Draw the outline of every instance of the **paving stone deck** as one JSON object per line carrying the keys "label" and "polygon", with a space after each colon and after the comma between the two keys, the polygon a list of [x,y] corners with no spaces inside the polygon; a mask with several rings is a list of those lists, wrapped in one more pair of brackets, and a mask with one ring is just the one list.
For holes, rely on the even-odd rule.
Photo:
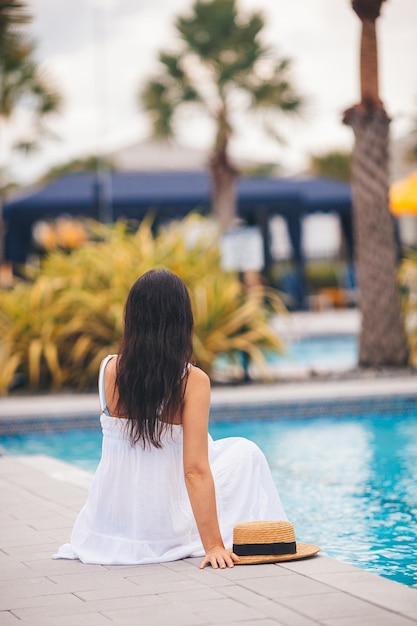
{"label": "paving stone deck", "polygon": [[2,456],[0,460],[0,626],[108,626],[113,623],[122,626],[192,626],[197,625],[238,626],[410,626],[417,623],[417,590],[374,575],[322,555],[298,562],[237,567],[226,570],[198,569],[200,559],[189,559],[163,564],[139,566],[105,566],[85,565],[77,561],[52,560],[52,555],[59,545],[68,540],[74,518],[85,500],[92,475],[65,463],[44,456],[24,457]]}

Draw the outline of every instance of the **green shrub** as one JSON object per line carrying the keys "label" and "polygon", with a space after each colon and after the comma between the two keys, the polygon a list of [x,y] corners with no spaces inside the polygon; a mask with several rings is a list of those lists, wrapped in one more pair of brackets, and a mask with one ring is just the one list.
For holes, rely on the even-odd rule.
{"label": "green shrub", "polygon": [[129,289],[138,276],[153,267],[166,267],[183,278],[190,290],[195,318],[195,334],[194,349],[196,362],[211,375],[217,355],[224,353],[233,354],[244,350],[264,374],[268,376],[263,355],[264,349],[281,351],[282,347],[279,337],[271,330],[268,322],[271,312],[284,311],[283,306],[276,292],[264,287],[255,287],[246,293],[236,273],[225,273],[221,268],[217,234],[206,219],[192,215],[181,222],[162,229],[156,237],[152,234],[151,219],[144,220],[134,234],[123,221],[111,226],[89,224],[96,240],[69,254],[57,251],[51,253],[43,260],[40,272],[31,283],[18,283],[13,290],[0,293],[0,393],[6,393],[17,373],[21,374],[31,390],[57,389],[65,387],[83,390],[95,387],[100,360],[108,353],[116,353],[122,330],[123,307]]}
{"label": "green shrub", "polygon": [[402,305],[404,322],[409,350],[409,362],[411,366],[417,366],[417,253],[410,252],[409,257],[402,261],[399,272],[399,280],[402,296]]}

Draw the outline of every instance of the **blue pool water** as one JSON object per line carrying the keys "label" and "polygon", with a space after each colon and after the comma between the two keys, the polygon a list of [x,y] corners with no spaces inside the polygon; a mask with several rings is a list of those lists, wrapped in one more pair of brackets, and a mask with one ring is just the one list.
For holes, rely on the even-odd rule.
{"label": "blue pool water", "polygon": [[[288,516],[293,523],[299,540],[319,544],[327,555],[411,586],[417,587],[417,420],[411,415],[391,417],[382,414],[370,417],[353,415],[346,418],[328,416],[308,419],[256,420],[212,423],[210,430],[213,437],[244,436],[253,440],[262,448],[268,460]],[[11,453],[22,454],[42,453],[57,457],[93,471],[98,463],[100,455],[101,435],[99,431],[80,430],[62,433],[54,432],[4,437],[0,437],[0,445]]]}
{"label": "blue pool water", "polygon": [[[281,354],[270,352],[265,354],[266,360],[271,370],[276,373],[296,373],[302,371],[342,371],[352,369],[358,364],[358,336],[354,334],[329,334],[325,335],[302,336],[288,340],[285,345],[285,352]],[[227,355],[221,355],[216,361],[214,365],[215,372],[220,375],[228,373],[231,361]]]}
{"label": "blue pool water", "polygon": [[357,366],[358,356],[358,339],[356,335],[352,334],[345,334],[329,335],[306,336],[288,341],[286,354],[280,355],[270,355],[268,359],[269,363],[274,366],[279,368],[294,367],[302,367],[308,369],[349,369]]}

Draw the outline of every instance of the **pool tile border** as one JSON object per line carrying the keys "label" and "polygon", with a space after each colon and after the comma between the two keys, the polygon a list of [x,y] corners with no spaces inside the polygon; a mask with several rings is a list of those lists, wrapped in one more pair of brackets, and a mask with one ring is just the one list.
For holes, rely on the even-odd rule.
{"label": "pool tile border", "polygon": [[[374,417],[406,416],[417,417],[417,390],[415,394],[369,397],[352,397],[328,398],[320,400],[302,399],[290,401],[277,399],[273,401],[252,403],[216,402],[211,405],[210,418],[212,422],[226,421],[267,420],[327,418],[347,418],[363,415]],[[33,414],[19,417],[15,416],[8,416],[0,418],[0,436],[24,434],[30,432],[58,432],[77,429],[97,429],[99,422],[99,411],[82,413],[66,414],[60,414],[57,407],[57,414]]]}

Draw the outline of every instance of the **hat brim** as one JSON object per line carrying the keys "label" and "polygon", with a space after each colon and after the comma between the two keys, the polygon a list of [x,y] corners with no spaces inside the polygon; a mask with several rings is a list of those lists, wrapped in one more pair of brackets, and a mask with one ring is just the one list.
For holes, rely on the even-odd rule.
{"label": "hat brim", "polygon": [[315,555],[320,551],[320,547],[313,544],[297,543],[297,551],[295,554],[273,555],[264,555],[242,556],[239,557],[239,561],[235,563],[235,565],[254,564],[269,563],[291,561],[307,558]]}

